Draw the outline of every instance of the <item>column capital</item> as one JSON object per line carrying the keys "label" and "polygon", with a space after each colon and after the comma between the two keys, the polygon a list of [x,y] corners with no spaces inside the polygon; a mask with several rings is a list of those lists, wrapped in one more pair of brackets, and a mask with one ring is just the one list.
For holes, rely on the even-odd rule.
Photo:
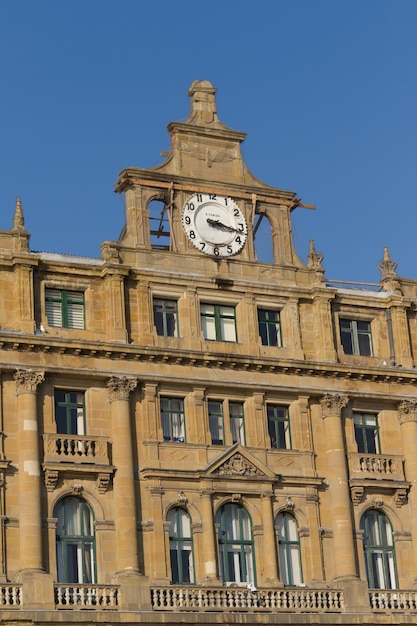
{"label": "column capital", "polygon": [[325,393],[320,400],[320,403],[322,407],[322,418],[326,417],[330,415],[336,415],[340,416],[343,408],[346,407],[349,401],[349,397],[343,394],[331,393]]}
{"label": "column capital", "polygon": [[17,370],[13,377],[16,382],[16,394],[19,395],[23,393],[36,393],[37,386],[44,381],[45,377],[45,373],[41,371],[21,370]]}
{"label": "column capital", "polygon": [[138,383],[137,378],[129,378],[125,376],[121,377],[112,376],[107,382],[107,387],[109,391],[109,401],[112,402],[116,400],[127,400],[131,391],[135,389]]}
{"label": "column capital", "polygon": [[407,422],[417,422],[417,400],[403,400],[398,407],[398,413],[400,424]]}

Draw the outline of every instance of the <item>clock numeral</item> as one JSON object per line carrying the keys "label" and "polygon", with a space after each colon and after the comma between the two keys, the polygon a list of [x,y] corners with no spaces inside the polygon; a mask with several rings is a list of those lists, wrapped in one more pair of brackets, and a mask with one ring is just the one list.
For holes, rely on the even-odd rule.
{"label": "clock numeral", "polygon": [[200,245],[202,250],[204,250],[206,245],[205,242],[199,242],[199,246]]}
{"label": "clock numeral", "polygon": [[209,199],[212,200],[216,200],[216,196],[217,198],[216,194],[209,194]]}
{"label": "clock numeral", "polygon": [[201,193],[197,193],[196,196],[197,202],[202,202],[202,195]]}
{"label": "clock numeral", "polygon": [[241,238],[240,236],[236,236],[235,241],[236,243],[240,244],[241,242]]}
{"label": "clock numeral", "polygon": [[213,252],[215,256],[219,256],[220,252],[218,247],[214,247],[213,250]]}
{"label": "clock numeral", "polygon": [[227,248],[227,252],[228,254],[232,254],[233,251],[232,246],[228,245]]}
{"label": "clock numeral", "polygon": [[188,210],[193,211],[195,208],[194,204],[190,202],[190,203],[187,204],[187,208]]}
{"label": "clock numeral", "polygon": [[191,218],[189,216],[185,216],[184,219],[185,224],[188,225],[191,223]]}
{"label": "clock numeral", "polygon": [[235,208],[234,211],[234,215],[235,217],[239,217],[240,212],[238,208]]}
{"label": "clock numeral", "polygon": [[195,239],[195,233],[192,229],[189,233],[190,240],[191,239]]}
{"label": "clock numeral", "polygon": [[239,230],[240,232],[244,232],[244,225],[242,223],[238,223]]}
{"label": "clock numeral", "polygon": [[226,197],[224,198],[225,206],[228,206],[228,198]]}

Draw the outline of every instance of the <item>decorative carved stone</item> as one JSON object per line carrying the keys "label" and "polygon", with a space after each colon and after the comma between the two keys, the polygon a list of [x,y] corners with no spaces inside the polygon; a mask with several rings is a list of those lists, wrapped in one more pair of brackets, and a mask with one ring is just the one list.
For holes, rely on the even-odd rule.
{"label": "decorative carved stone", "polygon": [[106,241],[101,244],[100,249],[102,258],[107,262],[116,263],[120,263],[119,251],[119,247],[116,241]]}
{"label": "decorative carved stone", "polygon": [[116,400],[127,400],[131,391],[133,391],[136,387],[138,382],[136,378],[129,378],[125,376],[121,377],[112,376],[108,381],[107,385],[109,392],[109,401],[112,402]]}
{"label": "decorative carved stone", "polygon": [[55,490],[58,480],[59,476],[59,472],[56,470],[46,470],[44,479],[45,483],[46,490],[49,492],[53,492]]}
{"label": "decorative carved stone", "polygon": [[407,489],[403,488],[400,488],[395,491],[394,496],[394,501],[397,507],[402,507],[403,505],[407,503],[408,498]]}
{"label": "decorative carved stone", "polygon": [[17,370],[14,375],[14,379],[16,382],[16,391],[17,395],[24,393],[35,393],[38,385],[44,381],[45,377],[44,372],[27,370]]}
{"label": "decorative carved stone", "polygon": [[99,493],[102,494],[106,493],[108,489],[108,487],[110,483],[110,474],[108,473],[100,473],[97,475],[96,484],[96,488]]}
{"label": "decorative carved stone", "polygon": [[323,258],[322,254],[316,251],[315,246],[313,239],[310,239],[310,246],[308,256],[308,267],[315,271],[317,280],[319,282],[324,282],[324,275],[325,271],[322,265]]}
{"label": "decorative carved stone", "polygon": [[259,476],[263,475],[258,468],[243,457],[240,453],[236,453],[231,457],[213,473],[222,476]]}
{"label": "decorative carved stone", "polygon": [[375,508],[382,508],[384,502],[381,496],[380,498],[377,497],[373,499],[372,504],[374,507]]}
{"label": "decorative carved stone", "polygon": [[407,422],[417,422],[417,400],[403,400],[399,405],[398,409],[398,413],[400,424]]}
{"label": "decorative carved stone", "polygon": [[293,512],[295,508],[295,504],[292,500],[291,497],[287,497],[287,498],[284,504],[284,508],[286,511]]}
{"label": "decorative carved stone", "polygon": [[340,415],[343,408],[347,406],[349,400],[348,396],[341,394],[337,394],[327,393],[320,399],[320,403],[322,407],[322,417],[326,417],[330,415]]}
{"label": "decorative carved stone", "polygon": [[233,493],[235,494],[232,494],[231,499],[232,503],[240,503],[242,499],[242,498],[241,494],[237,493]]}
{"label": "decorative carved stone", "polygon": [[178,492],[177,501],[180,506],[186,506],[186,505],[188,501],[183,491]]}
{"label": "decorative carved stone", "polygon": [[364,489],[365,488],[356,486],[351,488],[351,498],[354,505],[355,506],[359,505],[363,500],[364,496]]}
{"label": "decorative carved stone", "polygon": [[400,281],[399,282],[396,270],[398,264],[394,261],[391,260],[388,248],[389,247],[385,246],[384,251],[383,261],[378,265],[378,268],[381,272],[381,282],[385,291],[388,291],[400,294],[402,293]]}

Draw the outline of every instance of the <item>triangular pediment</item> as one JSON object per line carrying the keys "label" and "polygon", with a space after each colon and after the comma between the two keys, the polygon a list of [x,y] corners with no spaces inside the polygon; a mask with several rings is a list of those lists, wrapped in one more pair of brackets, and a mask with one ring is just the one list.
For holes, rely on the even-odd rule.
{"label": "triangular pediment", "polygon": [[238,478],[242,477],[246,478],[265,479],[277,479],[277,475],[272,472],[267,466],[262,463],[239,444],[236,444],[222,455],[215,461],[206,468],[205,474],[217,477],[223,477],[229,479],[234,477]]}

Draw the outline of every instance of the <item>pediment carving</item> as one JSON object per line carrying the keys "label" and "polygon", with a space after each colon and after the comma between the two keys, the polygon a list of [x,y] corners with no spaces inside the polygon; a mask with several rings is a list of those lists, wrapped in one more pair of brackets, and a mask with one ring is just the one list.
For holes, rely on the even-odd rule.
{"label": "pediment carving", "polygon": [[213,476],[231,478],[235,477],[256,478],[264,480],[276,480],[278,477],[267,467],[239,444],[235,445],[208,467],[206,473]]}
{"label": "pediment carving", "polygon": [[236,453],[217,468],[213,473],[214,474],[224,476],[254,476],[252,477],[261,476],[265,475],[252,463],[243,457],[241,453]]}

